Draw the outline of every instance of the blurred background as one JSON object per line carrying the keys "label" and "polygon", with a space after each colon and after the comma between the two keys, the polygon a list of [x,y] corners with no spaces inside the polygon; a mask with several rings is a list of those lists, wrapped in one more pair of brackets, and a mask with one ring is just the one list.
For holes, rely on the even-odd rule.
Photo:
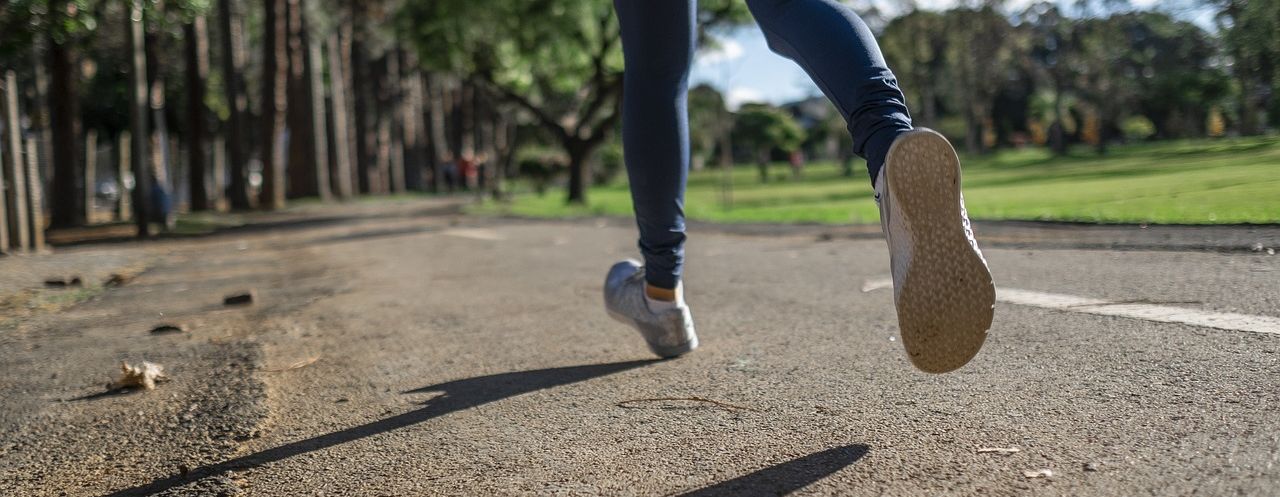
{"label": "blurred background", "polygon": [[[241,212],[375,196],[472,195],[472,212],[551,217],[630,213],[619,133],[622,60],[612,3],[604,0],[371,0],[11,0],[0,3],[0,66],[4,212],[0,248],[21,251],[87,226],[146,235],[158,230],[197,230]],[[943,131],[965,155],[967,198],[974,218],[1137,223],[1280,223],[1280,0],[932,1],[848,1],[872,27],[907,96],[916,124]],[[691,81],[692,172],[687,210],[692,219],[732,222],[876,222],[877,213],[861,160],[853,156],[843,121],[796,65],[770,52],[740,1],[703,0],[699,8],[701,47]]]}

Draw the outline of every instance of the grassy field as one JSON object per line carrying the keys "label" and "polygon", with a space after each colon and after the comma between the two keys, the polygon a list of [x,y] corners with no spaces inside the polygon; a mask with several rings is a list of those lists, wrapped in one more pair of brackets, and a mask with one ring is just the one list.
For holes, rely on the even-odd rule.
{"label": "grassy field", "polygon": [[[1054,157],[1042,149],[1005,151],[990,156],[962,157],[966,201],[972,218],[990,220],[1043,220],[1112,223],[1280,223],[1280,140],[1275,137],[1139,144],[1113,148],[1104,157],[1082,148],[1064,157]],[[855,178],[843,177],[835,163],[810,163],[802,179],[792,179],[784,163],[773,167],[773,182],[759,183],[755,167],[738,167],[732,175],[731,194],[726,195],[725,174],[719,171],[694,172],[690,178],[685,211],[690,219],[724,222],[765,222],[878,223],[878,214],[866,174],[860,163]],[[562,191],[556,188],[545,195],[519,194],[510,203],[476,205],[474,212],[539,217],[559,217],[631,214],[630,198],[624,178],[615,184],[590,189],[587,206],[566,206]]]}

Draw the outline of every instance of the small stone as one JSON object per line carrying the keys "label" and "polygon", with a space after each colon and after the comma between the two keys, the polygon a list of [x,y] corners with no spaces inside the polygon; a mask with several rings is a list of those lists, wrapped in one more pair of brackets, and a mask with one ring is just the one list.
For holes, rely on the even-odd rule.
{"label": "small stone", "polygon": [[1024,471],[1024,476],[1029,479],[1050,478],[1053,476],[1053,471],[1049,469],[1040,469],[1042,470],[1030,471]]}
{"label": "small stone", "polygon": [[250,291],[238,293],[226,296],[223,301],[224,305],[228,306],[247,305],[252,304],[255,300],[255,292],[251,290]]}
{"label": "small stone", "polygon": [[61,277],[48,278],[44,281],[45,287],[55,288],[78,287],[83,287],[83,280],[78,276],[73,276],[69,278]]}
{"label": "small stone", "polygon": [[151,329],[150,333],[155,334],[163,334],[182,333],[188,331],[182,325],[176,324],[160,324]]}
{"label": "small stone", "polygon": [[1100,463],[1094,462],[1088,462],[1083,465],[1083,470],[1087,472],[1096,472],[1100,470]]}
{"label": "small stone", "polygon": [[122,273],[111,273],[104,282],[103,285],[107,287],[117,287],[122,286],[132,281],[135,277],[134,275]]}

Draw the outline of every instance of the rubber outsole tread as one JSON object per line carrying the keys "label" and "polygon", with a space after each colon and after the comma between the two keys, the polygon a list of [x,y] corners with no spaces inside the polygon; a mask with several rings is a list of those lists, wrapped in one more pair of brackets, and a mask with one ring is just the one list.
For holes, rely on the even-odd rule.
{"label": "rubber outsole tread", "polygon": [[982,347],[994,315],[995,290],[989,270],[979,252],[970,244],[963,225],[960,167],[954,148],[940,135],[930,130],[917,130],[899,137],[888,152],[886,176],[891,201],[896,202],[901,213],[901,219],[911,237],[910,263],[896,301],[901,336],[909,358],[916,367],[926,372],[943,373],[957,369],[968,363]]}

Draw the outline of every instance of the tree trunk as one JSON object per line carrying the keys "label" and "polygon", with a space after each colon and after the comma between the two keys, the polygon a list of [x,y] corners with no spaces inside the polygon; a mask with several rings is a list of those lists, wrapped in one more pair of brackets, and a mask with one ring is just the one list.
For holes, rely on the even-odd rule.
{"label": "tree trunk", "polygon": [[285,185],[283,175],[284,164],[280,136],[284,129],[287,104],[288,55],[287,51],[286,0],[264,0],[264,19],[262,93],[261,111],[259,117],[261,121],[261,161],[263,165],[263,182],[258,206],[263,209],[279,209],[285,206]]}
{"label": "tree trunk", "polygon": [[207,135],[205,98],[206,94],[205,83],[209,76],[208,39],[205,16],[197,16],[192,22],[185,25],[187,69],[186,74],[187,111],[186,136],[188,163],[188,173],[190,196],[189,209],[194,212],[208,210],[210,206],[208,195],[206,153]]}
{"label": "tree trunk", "polygon": [[1108,129],[1107,122],[1107,115],[1103,109],[1107,105],[1100,105],[1097,112],[1098,133],[1097,142],[1095,146],[1095,150],[1098,155],[1105,155],[1107,151],[1107,133]]}
{"label": "tree trunk", "polygon": [[389,98],[386,116],[384,120],[388,122],[390,142],[385,145],[389,148],[390,187],[391,191],[398,194],[406,192],[405,155],[405,145],[404,132],[406,101],[404,97],[404,79],[402,75],[400,49],[397,47],[387,53],[386,58],[387,74],[384,80]]}
{"label": "tree trunk", "polygon": [[937,107],[933,83],[928,81],[918,80],[921,85],[921,101],[919,104],[922,108],[922,125],[929,127],[937,127]]}
{"label": "tree trunk", "polygon": [[[160,44],[160,33],[146,32],[144,27],[144,52],[146,63],[145,73],[148,77],[148,101],[151,114],[151,122],[153,126],[151,140],[151,179],[154,183],[152,188],[157,192],[162,191],[174,198],[174,189],[171,181],[170,141],[165,110],[167,104],[165,92],[165,83],[157,50]],[[172,212],[157,212],[151,211],[152,221],[165,223],[167,229]],[[156,199],[152,199],[152,206],[158,205]]]}
{"label": "tree trunk", "polygon": [[430,120],[430,132],[432,149],[435,154],[430,186],[431,191],[437,193],[445,190],[443,174],[443,166],[449,159],[448,137],[445,128],[445,108],[443,84],[440,76],[436,75],[431,78],[431,84],[428,90],[429,94]]}
{"label": "tree trunk", "polygon": [[45,243],[44,234],[46,227],[43,212],[43,202],[42,184],[38,164],[38,153],[39,145],[36,139],[32,138],[26,140],[26,179],[25,184],[27,188],[26,201],[26,208],[28,215],[28,224],[27,228],[30,233],[30,249],[34,252],[43,251]]}
{"label": "tree trunk", "polygon": [[333,113],[334,159],[331,179],[339,197],[343,199],[350,199],[354,193],[352,181],[352,161],[351,132],[349,118],[348,86],[344,83],[348,80],[347,72],[342,55],[341,43],[336,33],[328,39],[328,52]]}
{"label": "tree trunk", "polygon": [[[52,157],[53,183],[52,222],[54,227],[68,227],[82,225],[85,221],[84,217],[83,196],[78,184],[82,177],[80,166],[79,98],[76,88],[79,78],[75,55],[68,39],[59,41],[50,33],[47,39],[47,62],[50,75],[48,100],[50,124],[52,129]],[[51,2],[48,10],[52,23],[60,23],[66,12],[66,0]]]}
{"label": "tree trunk", "polygon": [[493,115],[494,140],[493,144],[494,156],[489,160],[491,184],[490,190],[495,201],[505,198],[505,182],[510,164],[514,157],[515,131],[514,126],[504,113],[497,111]]}
{"label": "tree trunk", "polygon": [[148,147],[149,135],[147,118],[148,100],[145,46],[145,27],[143,23],[144,0],[130,0],[130,7],[126,12],[126,21],[129,25],[129,51],[131,55],[130,78],[130,136],[132,140],[129,153],[134,182],[132,205],[139,238],[149,236],[151,175],[148,169]]}
{"label": "tree trunk", "polygon": [[117,198],[115,213],[115,220],[120,221],[129,220],[131,213],[130,191],[127,180],[132,162],[131,153],[132,134],[125,130],[116,138],[118,153],[116,159],[116,176]]}
{"label": "tree trunk", "polygon": [[229,185],[227,195],[231,208],[235,210],[248,210],[251,206],[249,195],[247,150],[245,137],[247,123],[245,116],[247,101],[243,71],[245,57],[241,49],[241,25],[237,12],[233,10],[232,0],[218,0],[219,16],[221,31],[222,62],[225,98],[229,108],[229,115],[225,133],[225,138],[229,172]]}
{"label": "tree trunk", "polygon": [[1245,70],[1237,69],[1241,73],[1238,77],[1240,88],[1240,108],[1239,131],[1240,135],[1245,136],[1251,136],[1259,134],[1260,127],[1259,122],[1260,121],[1258,107],[1254,97],[1254,85],[1252,79]]}
{"label": "tree trunk", "polygon": [[98,135],[97,130],[92,128],[85,131],[85,154],[84,183],[84,197],[85,214],[86,223],[94,223],[96,183],[97,161],[97,151]]}
{"label": "tree trunk", "polygon": [[569,163],[569,178],[567,203],[581,205],[586,203],[586,187],[590,181],[590,169],[587,163],[598,143],[593,143],[571,137],[563,146],[568,153]]}
{"label": "tree trunk", "polygon": [[328,201],[332,199],[332,190],[330,186],[328,134],[324,90],[323,68],[324,60],[320,42],[317,36],[309,36],[307,49],[309,54],[308,75],[309,94],[311,98],[311,112],[312,120],[310,124],[313,146],[312,153],[315,159],[314,169],[316,178],[315,182],[318,193],[322,201]]}
{"label": "tree trunk", "polygon": [[287,166],[288,188],[288,198],[297,198],[319,196],[317,170],[316,141],[323,138],[314,134],[313,100],[311,80],[311,58],[308,43],[309,36],[305,19],[305,6],[302,0],[288,0],[285,18],[287,26],[287,58],[288,62],[287,95],[288,162]]}
{"label": "tree trunk", "polygon": [[5,141],[3,147],[5,155],[2,174],[0,174],[0,253],[8,253],[12,245],[20,250],[27,245],[25,230],[27,215],[24,182],[25,176],[22,172],[25,168],[22,152],[23,148],[18,97],[17,79],[15,71],[9,69],[5,74],[4,99]]}
{"label": "tree trunk", "polygon": [[767,147],[763,149],[757,150],[756,154],[757,158],[757,166],[761,183],[767,183],[769,179],[768,176],[768,169],[769,151]]}
{"label": "tree trunk", "polygon": [[225,193],[227,189],[226,181],[227,173],[227,165],[226,140],[221,136],[215,136],[212,145],[212,153],[211,196],[211,208],[220,211],[225,211],[228,207]]}
{"label": "tree trunk", "polygon": [[[363,31],[359,25],[353,28],[351,46],[351,53],[352,91],[354,99],[354,119],[356,139],[356,159],[353,165],[357,171],[357,184],[360,193],[370,193],[375,183],[370,179],[374,172],[377,141],[377,132],[371,114],[370,66],[366,51]],[[353,11],[360,8],[353,6]]]}
{"label": "tree trunk", "polygon": [[976,104],[967,105],[966,112],[966,135],[965,139],[966,151],[972,154],[978,154],[982,152],[982,136],[983,134],[982,121],[976,110]]}
{"label": "tree trunk", "polygon": [[1054,119],[1050,131],[1050,142],[1052,151],[1056,155],[1065,155],[1066,151],[1066,146],[1064,124],[1062,116],[1062,104],[1063,90],[1060,84],[1055,81],[1054,86]]}
{"label": "tree trunk", "polygon": [[404,68],[407,75],[402,85],[404,97],[402,124],[402,133],[404,137],[405,161],[404,169],[405,187],[410,190],[419,191],[423,190],[423,167],[424,163],[423,142],[423,99],[422,76],[412,55],[407,52],[404,55]]}

